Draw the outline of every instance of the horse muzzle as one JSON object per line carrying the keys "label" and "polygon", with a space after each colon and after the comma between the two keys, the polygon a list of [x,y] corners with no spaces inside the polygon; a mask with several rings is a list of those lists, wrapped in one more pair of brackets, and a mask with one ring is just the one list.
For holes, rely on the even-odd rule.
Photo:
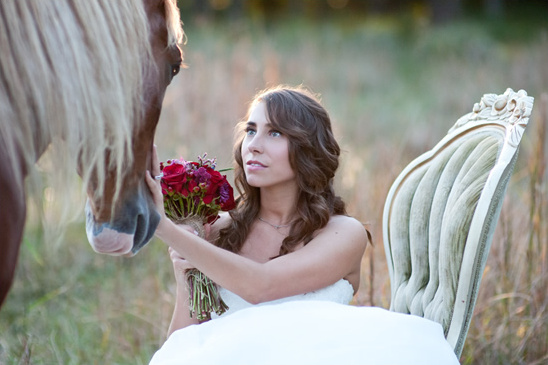
{"label": "horse muzzle", "polygon": [[85,207],[86,219],[86,231],[88,240],[93,249],[98,253],[116,256],[133,256],[150,241],[159,222],[160,216],[153,206],[149,206],[146,201],[141,203],[134,201],[130,204],[125,205],[117,214],[115,217],[108,222],[97,222],[95,218],[88,200]]}

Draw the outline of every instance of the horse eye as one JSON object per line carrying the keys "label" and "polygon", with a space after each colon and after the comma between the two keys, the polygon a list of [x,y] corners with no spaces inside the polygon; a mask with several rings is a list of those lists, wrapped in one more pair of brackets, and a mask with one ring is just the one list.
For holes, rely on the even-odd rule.
{"label": "horse eye", "polygon": [[180,64],[175,64],[171,66],[171,76],[172,78],[178,74],[180,70],[181,67]]}

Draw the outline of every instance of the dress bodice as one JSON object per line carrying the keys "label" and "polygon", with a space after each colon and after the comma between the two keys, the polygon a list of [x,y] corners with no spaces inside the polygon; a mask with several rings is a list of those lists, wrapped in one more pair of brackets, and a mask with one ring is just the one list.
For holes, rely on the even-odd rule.
{"label": "dress bodice", "polygon": [[[251,304],[232,292],[224,288],[219,288],[219,292],[223,300],[229,308],[222,316],[226,316],[239,310],[254,306],[260,306],[284,303],[284,302],[308,300],[321,301],[328,301],[343,304],[348,304],[351,300],[354,293],[353,287],[346,279],[341,279],[335,283],[324,288],[315,291],[262,303],[255,305]],[[212,318],[218,317],[212,312]]]}

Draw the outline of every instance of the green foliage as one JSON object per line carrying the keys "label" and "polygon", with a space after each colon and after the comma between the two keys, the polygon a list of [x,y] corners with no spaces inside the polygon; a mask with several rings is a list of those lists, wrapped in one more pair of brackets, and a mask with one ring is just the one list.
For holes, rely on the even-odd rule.
{"label": "green foliage", "polygon": [[28,357],[31,364],[146,364],[165,336],[166,329],[147,314],[154,311],[157,320],[170,316],[171,309],[168,295],[172,281],[172,270],[165,245],[155,240],[139,255],[131,259],[100,256],[93,252],[87,243],[81,222],[69,227],[64,243],[56,249],[41,241],[31,226],[27,231],[25,242],[21,249],[17,277],[7,302],[1,311],[0,363],[15,364]]}

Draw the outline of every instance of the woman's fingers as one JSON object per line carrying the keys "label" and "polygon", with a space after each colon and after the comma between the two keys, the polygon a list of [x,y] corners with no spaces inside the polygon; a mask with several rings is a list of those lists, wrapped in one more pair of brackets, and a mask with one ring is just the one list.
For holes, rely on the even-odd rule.
{"label": "woman's fingers", "polygon": [[157,146],[154,144],[152,148],[152,152],[151,165],[152,163],[151,169],[153,176],[159,176],[161,172],[160,171],[160,164],[157,152]]}
{"label": "woman's fingers", "polygon": [[183,257],[175,250],[170,246],[169,245],[168,250],[170,257],[172,260],[177,259],[183,259]]}
{"label": "woman's fingers", "polygon": [[157,208],[159,212],[163,214],[164,210],[163,197],[160,180],[160,165],[158,157],[156,145],[153,145],[152,150],[151,167],[151,171],[147,171],[145,175],[146,182],[153,197],[154,203]]}
{"label": "woman's fingers", "polygon": [[157,181],[152,177],[150,172],[146,171],[145,175],[145,179],[148,187],[150,191],[155,205],[158,210],[159,211],[163,213],[164,208],[163,205],[163,197],[160,184],[159,181]]}
{"label": "woman's fingers", "polygon": [[211,224],[207,223],[205,224],[204,225],[204,231],[205,239],[208,240],[209,240],[211,231]]}
{"label": "woman's fingers", "polygon": [[154,179],[151,175],[150,171],[147,170],[145,174],[145,179],[150,191],[154,198],[156,198],[156,196],[161,195],[161,187],[159,182]]}
{"label": "woman's fingers", "polygon": [[168,252],[169,250],[170,258],[175,268],[179,270],[185,270],[194,268],[194,266],[192,265],[186,260],[176,251],[170,247],[169,246]]}

